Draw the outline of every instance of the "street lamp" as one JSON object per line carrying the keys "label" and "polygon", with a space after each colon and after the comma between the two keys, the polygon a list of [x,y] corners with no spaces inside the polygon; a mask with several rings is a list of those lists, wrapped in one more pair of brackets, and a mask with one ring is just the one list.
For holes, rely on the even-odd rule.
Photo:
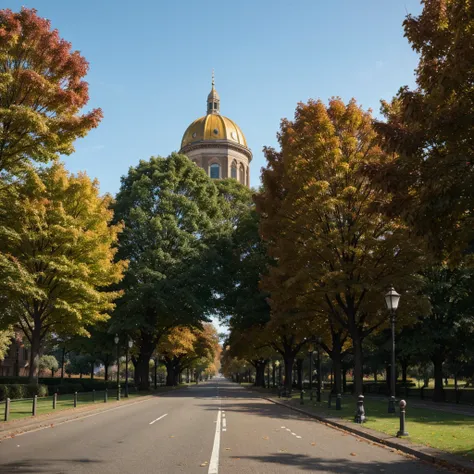
{"label": "street lamp", "polygon": [[117,333],[114,338],[114,341],[116,345],[117,349],[117,400],[120,400],[120,370],[119,351],[119,337]]}
{"label": "street lamp", "polygon": [[395,413],[395,399],[396,393],[395,389],[396,381],[395,356],[395,313],[398,307],[399,301],[401,295],[396,292],[392,286],[385,296],[386,306],[390,313],[391,322],[392,344],[391,384],[391,396],[389,400],[388,413]]}
{"label": "street lamp", "polygon": [[312,401],[312,378],[313,374],[312,369],[312,365],[313,355],[314,353],[312,349],[311,348],[308,352],[309,354],[309,382],[310,398]]}
{"label": "street lamp", "polygon": [[129,377],[129,350],[132,348],[133,344],[132,338],[131,340],[129,337],[126,349],[126,361],[125,376],[126,380],[125,381],[125,397],[128,398],[129,396],[128,375]]}
{"label": "street lamp", "polygon": [[278,385],[281,386],[281,369],[281,365],[279,360],[276,360],[275,363],[275,365],[278,369]]}

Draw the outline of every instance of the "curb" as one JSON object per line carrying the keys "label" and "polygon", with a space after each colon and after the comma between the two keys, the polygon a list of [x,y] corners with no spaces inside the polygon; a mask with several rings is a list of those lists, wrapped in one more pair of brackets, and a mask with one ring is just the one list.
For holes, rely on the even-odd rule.
{"label": "curb", "polygon": [[327,418],[287,404],[265,396],[260,397],[273,403],[290,409],[315,419],[328,425],[335,428],[350,432],[358,436],[400,451],[432,464],[447,468],[455,469],[465,473],[474,473],[474,464],[468,461],[465,461],[454,455],[429,447],[412,443],[407,440],[394,437],[368,428],[358,427],[354,427],[352,423],[336,418]]}
{"label": "curb", "polygon": [[[121,402],[117,403],[114,401],[111,407],[104,404],[99,405],[89,404],[76,408],[69,408],[55,412],[46,413],[38,416],[14,420],[4,423],[10,426],[0,425],[0,441],[27,433],[41,430],[47,428],[82,419],[95,414],[103,413],[117,409],[137,404],[154,399],[154,398],[164,396],[186,387],[178,387],[155,394],[146,395],[135,400],[130,400],[122,399],[125,403]],[[29,421],[31,423],[20,424]]]}

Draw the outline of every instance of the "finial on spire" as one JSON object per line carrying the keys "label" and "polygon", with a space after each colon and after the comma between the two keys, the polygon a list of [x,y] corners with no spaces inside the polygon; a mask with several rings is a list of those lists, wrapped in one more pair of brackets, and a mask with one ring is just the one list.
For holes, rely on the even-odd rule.
{"label": "finial on spire", "polygon": [[215,76],[214,69],[212,69],[212,88],[214,88],[215,84]]}

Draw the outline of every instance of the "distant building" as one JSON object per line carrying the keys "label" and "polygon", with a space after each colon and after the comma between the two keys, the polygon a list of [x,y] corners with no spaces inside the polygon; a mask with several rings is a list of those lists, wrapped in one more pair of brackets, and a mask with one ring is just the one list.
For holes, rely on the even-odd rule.
{"label": "distant building", "polygon": [[212,88],[207,99],[207,114],[191,123],[183,135],[180,152],[188,156],[196,165],[205,170],[208,175],[214,179],[234,178],[246,186],[250,187],[250,178],[249,165],[252,158],[252,153],[248,147],[244,134],[237,124],[230,119],[220,114],[220,97],[215,89],[214,76],[212,82]]}
{"label": "distant building", "polygon": [[11,345],[10,345],[8,353],[4,359],[5,360],[0,360],[0,376],[28,376],[29,358],[29,352],[23,343],[21,335],[18,331],[14,337]]}

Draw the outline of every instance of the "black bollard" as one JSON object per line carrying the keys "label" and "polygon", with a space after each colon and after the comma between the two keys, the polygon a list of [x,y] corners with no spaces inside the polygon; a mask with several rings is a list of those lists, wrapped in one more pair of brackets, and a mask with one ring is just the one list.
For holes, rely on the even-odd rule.
{"label": "black bollard", "polygon": [[108,390],[109,389],[105,388],[104,393],[104,403],[107,403],[108,399]]}
{"label": "black bollard", "polygon": [[93,389],[92,392],[92,400],[95,404],[96,399],[95,394],[95,389]]}
{"label": "black bollard", "polygon": [[338,395],[337,393],[336,402],[336,410],[341,410],[341,405],[342,397],[340,393]]}
{"label": "black bollard", "polygon": [[405,416],[406,402],[405,400],[401,400],[399,404],[400,408],[400,429],[397,434],[397,437],[409,436],[408,432],[406,432],[405,427]]}
{"label": "black bollard", "polygon": [[77,392],[74,392],[74,408],[78,407],[77,406],[77,402],[78,398]]}
{"label": "black bollard", "polygon": [[314,400],[313,399],[313,390],[310,390],[310,401]]}
{"label": "black bollard", "polygon": [[303,405],[304,405],[304,392],[305,394],[304,390],[301,390],[300,397],[300,404]]}
{"label": "black bollard", "polygon": [[364,422],[365,418],[364,400],[364,396],[359,394],[357,404],[357,409],[354,421],[357,423],[361,424]]}

